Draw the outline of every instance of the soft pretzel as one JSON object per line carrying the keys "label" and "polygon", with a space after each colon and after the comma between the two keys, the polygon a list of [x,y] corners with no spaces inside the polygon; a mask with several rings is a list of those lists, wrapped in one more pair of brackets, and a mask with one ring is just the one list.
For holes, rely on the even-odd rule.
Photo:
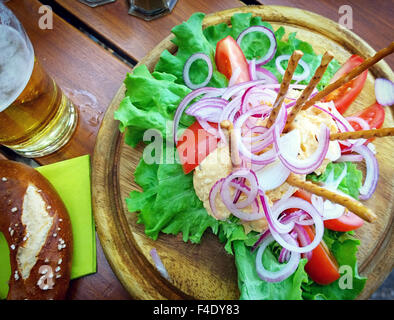
{"label": "soft pretzel", "polygon": [[60,197],[50,183],[38,172],[29,166],[9,160],[0,160],[0,230],[4,235],[9,247],[10,253],[11,275],[9,282],[9,291],[7,299],[14,300],[28,299],[37,300],[64,299],[69,285],[72,257],[72,236],[71,225],[68,213]]}

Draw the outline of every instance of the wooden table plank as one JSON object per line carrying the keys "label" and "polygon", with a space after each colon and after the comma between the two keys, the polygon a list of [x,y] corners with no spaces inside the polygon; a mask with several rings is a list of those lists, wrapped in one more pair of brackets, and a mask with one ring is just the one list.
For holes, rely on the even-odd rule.
{"label": "wooden table plank", "polygon": [[[79,100],[78,107],[80,114],[80,121],[76,132],[71,142],[58,152],[51,156],[45,158],[35,159],[41,164],[47,164],[85,154],[93,154],[95,139],[104,112],[117,91],[127,72],[130,68],[76,29],[57,16],[53,15],[53,30],[41,30],[38,26],[38,9],[41,4],[36,0],[20,0],[7,3],[24,26],[34,46],[36,55],[46,70],[55,80],[70,96],[79,92],[87,94],[87,96],[73,96],[74,101]],[[70,299],[90,299],[94,300],[115,299],[126,299],[130,297],[112,271],[104,255],[98,237],[97,240],[97,273],[71,281],[68,297]],[[89,102],[89,96],[95,103],[90,104],[80,98],[85,98]]]}
{"label": "wooden table plank", "polygon": [[205,0],[194,1],[192,0],[179,0],[171,14],[165,16],[148,22],[128,14],[128,1],[124,0],[119,0],[113,3],[94,8],[91,8],[75,0],[56,0],[56,2],[94,30],[108,41],[112,43],[121,51],[137,61],[141,59],[159,43],[163,39],[170,34],[170,31],[173,27],[186,20],[195,12],[199,12],[210,13],[243,5],[239,0],[223,0],[219,1]]}
{"label": "wooden table plank", "polygon": [[[392,26],[392,18],[394,15],[394,7],[392,1],[382,0],[377,0],[373,1],[367,0],[350,0],[346,1],[340,0],[257,0],[256,2],[267,5],[278,5],[289,6],[311,11],[338,22],[343,13],[339,14],[339,8],[345,4],[351,7],[353,18],[353,26],[352,31],[363,39],[377,51],[388,46],[394,37],[394,29]],[[384,59],[392,69],[394,66],[394,54]]]}
{"label": "wooden table plank", "polygon": [[46,164],[86,154],[93,154],[95,140],[101,121],[106,109],[122,82],[130,68],[85,35],[56,15],[53,16],[53,30],[40,30],[38,23],[40,16],[38,10],[41,5],[37,0],[20,0],[6,3],[14,12],[23,24],[34,46],[36,56],[46,70],[55,80],[67,95],[72,98],[79,110],[80,119],[77,130],[72,139],[64,148],[52,155],[44,158],[36,159],[40,164]]}

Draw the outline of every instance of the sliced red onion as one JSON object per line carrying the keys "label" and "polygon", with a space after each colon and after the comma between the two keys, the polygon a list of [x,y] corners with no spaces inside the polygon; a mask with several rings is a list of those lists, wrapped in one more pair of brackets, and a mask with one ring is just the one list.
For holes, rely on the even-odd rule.
{"label": "sliced red onion", "polygon": [[262,79],[263,80],[256,80],[245,82],[240,83],[227,88],[222,95],[222,98],[228,100],[232,97],[237,94],[243,90],[245,90],[250,87],[257,85],[266,83],[266,80]]}
{"label": "sliced red onion", "polygon": [[[197,89],[204,87],[208,84],[212,77],[213,71],[212,61],[211,60],[209,56],[203,53],[196,53],[189,57],[184,66],[183,73],[183,79],[187,87],[194,90]],[[203,82],[199,84],[195,84],[191,82],[189,75],[190,69],[193,63],[198,60],[202,60],[205,61],[208,67],[208,73],[206,78]]]}
{"label": "sliced red onion", "polygon": [[178,140],[177,135],[178,128],[181,116],[191,101],[200,96],[206,94],[210,94],[210,96],[216,95],[217,96],[221,95],[224,91],[222,89],[206,87],[205,88],[201,88],[193,91],[186,96],[185,97],[181,102],[178,107],[175,113],[173,123],[173,136],[175,144],[176,145]]}
{"label": "sliced red onion", "polygon": [[225,220],[225,218],[223,218],[221,219],[218,215],[216,205],[216,199],[217,195],[220,190],[221,187],[224,180],[224,178],[218,180],[212,187],[209,194],[209,201],[210,207],[215,219],[220,220]]}
{"label": "sliced red onion", "polygon": [[280,212],[276,215],[270,207],[268,203],[268,200],[263,190],[262,191],[261,187],[259,191],[260,201],[262,205],[265,216],[269,226],[269,230],[270,229],[272,233],[273,231],[279,234],[286,234],[290,232],[293,228],[294,226],[294,222],[290,221],[289,222],[289,223],[284,224],[280,222],[278,218],[279,218]]}
{"label": "sliced red onion", "polygon": [[[242,96],[242,101],[241,108],[242,114],[249,110],[255,107],[260,107],[258,106],[266,105],[266,109],[270,111],[275,101],[277,94],[269,89],[269,91],[265,89],[261,86],[252,86],[246,90]],[[255,117],[261,118],[260,114]],[[272,105],[270,107],[267,103]]]}
{"label": "sliced red onion", "polygon": [[169,281],[171,281],[170,277],[167,271],[158,254],[156,248],[152,248],[154,249],[151,249],[150,254],[157,269],[163,277]]}
{"label": "sliced red onion", "polygon": [[394,83],[391,81],[387,79],[381,78],[379,78],[375,80],[375,93],[376,99],[379,104],[383,106],[390,106],[394,105]]}
{"label": "sliced red onion", "polygon": [[[292,80],[298,81],[302,81],[308,78],[310,74],[310,68],[308,64],[304,61],[301,58],[298,63],[303,69],[303,70],[302,74],[294,74],[292,78]],[[276,67],[280,74],[283,76],[285,72],[285,69],[281,66],[281,62],[285,60],[289,60],[291,56],[289,55],[282,55],[278,57],[277,56],[275,63],[276,63]]]}
{"label": "sliced red onion", "polygon": [[270,235],[270,232],[268,228],[267,230],[266,230],[261,234],[259,238],[256,242],[252,247],[251,250],[252,252],[255,251],[260,244]]}
{"label": "sliced red onion", "polygon": [[[271,233],[275,240],[283,247],[291,251],[301,253],[305,253],[310,251],[314,249],[321,241],[323,236],[324,230],[324,226],[323,221],[320,215],[314,206],[308,202],[300,198],[296,197],[291,197],[285,201],[280,200],[276,203],[274,205],[272,209],[272,214],[273,220],[279,223],[277,219],[283,211],[291,208],[295,208],[304,210],[311,218],[314,221],[315,231],[316,234],[312,242],[306,246],[301,247],[293,245],[287,241],[283,235],[277,232],[269,225]],[[294,227],[294,222],[291,222],[286,225],[282,224],[280,225],[285,226]]]}
{"label": "sliced red onion", "polygon": [[266,83],[277,84],[279,83],[275,75],[271,72],[264,68],[256,67],[255,70],[256,75],[256,79],[264,79],[268,82]]}
{"label": "sliced red onion", "polygon": [[221,98],[203,98],[191,105],[185,112],[187,114],[208,121],[218,123],[221,114],[223,110],[228,103],[228,101]]}
{"label": "sliced red onion", "polygon": [[334,162],[359,162],[363,161],[363,157],[361,155],[357,154],[344,154]]}
{"label": "sliced red onion", "polygon": [[356,146],[352,148],[353,151],[363,156],[365,160],[366,164],[366,175],[365,180],[363,185],[360,189],[360,200],[366,200],[370,198],[374,192],[376,188],[378,180],[379,174],[379,167],[378,162],[373,152],[369,148],[364,145],[359,145],[361,146]]}
{"label": "sliced red onion", "polygon": [[277,43],[276,38],[273,32],[269,29],[263,26],[251,26],[240,33],[237,39],[237,42],[240,47],[243,39],[246,35],[252,32],[260,32],[266,35],[268,38],[270,42],[270,46],[266,54],[262,57],[256,60],[256,65],[263,65],[270,61],[274,56],[276,52],[277,47]]}
{"label": "sliced red onion", "polygon": [[[271,243],[275,241],[272,235],[268,235],[261,243],[257,252],[256,259],[256,270],[259,277],[263,280],[269,282],[280,282],[286,279],[294,273],[298,267],[300,259],[300,254],[295,252],[291,252],[289,260],[279,271],[270,271],[265,268],[262,261],[263,254],[265,250]],[[285,235],[286,240],[294,246],[297,246],[297,242],[289,235]]]}
{"label": "sliced red onion", "polygon": [[[308,234],[303,227],[295,225],[294,229],[297,234],[297,238],[301,245],[304,247],[310,244],[312,241],[309,236]],[[312,251],[309,251],[304,254],[307,259],[310,260],[312,256]]]}
{"label": "sliced red onion", "polygon": [[225,139],[225,137],[220,135],[220,133],[217,129],[213,127],[205,120],[198,117],[196,118],[202,128],[210,134],[216,137],[217,138],[221,139]]}
{"label": "sliced red onion", "polygon": [[327,126],[323,124],[321,127],[319,138],[319,144],[317,149],[308,159],[302,160],[291,156],[286,148],[282,144],[281,140],[279,139],[280,135],[278,128],[275,128],[274,133],[274,145],[279,155],[279,157],[282,162],[288,169],[297,174],[308,174],[314,171],[321,166],[322,163],[326,156],[328,150],[330,139],[330,132]]}
{"label": "sliced red onion", "polygon": [[249,68],[250,80],[257,80],[256,69],[256,61],[257,60],[253,59],[249,62]]}
{"label": "sliced red onion", "polygon": [[[250,213],[239,210],[250,205],[255,201],[258,191],[258,185],[257,178],[255,174],[252,170],[246,168],[242,168],[235,171],[226,177],[221,186],[220,191],[221,197],[223,202],[227,208],[232,214],[240,219],[245,221],[249,221],[258,220],[264,217],[264,215],[262,212],[256,211]],[[250,187],[250,191],[247,195],[247,199],[243,200],[241,203],[239,202],[236,204],[233,203],[233,198],[230,192],[231,182],[237,178],[244,178],[249,181]]]}
{"label": "sliced red onion", "polygon": [[280,254],[278,258],[278,262],[281,263],[285,263],[289,261],[291,254],[292,253],[288,250],[284,248],[282,248],[282,251],[281,249]]}
{"label": "sliced red onion", "polygon": [[[265,165],[275,161],[277,155],[274,148],[262,154],[258,155],[251,152],[245,145],[242,140],[241,133],[241,129],[244,123],[248,117],[254,114],[261,114],[261,108],[258,107],[250,110],[240,116],[237,120],[234,125],[234,130],[236,137],[237,135],[238,148],[241,155],[242,156],[249,160],[254,164]],[[261,137],[266,141],[261,145],[262,150],[271,144],[273,140],[273,136],[272,135],[275,129],[282,131],[286,122],[287,117],[287,113],[286,108],[281,108],[276,119],[274,123]]]}

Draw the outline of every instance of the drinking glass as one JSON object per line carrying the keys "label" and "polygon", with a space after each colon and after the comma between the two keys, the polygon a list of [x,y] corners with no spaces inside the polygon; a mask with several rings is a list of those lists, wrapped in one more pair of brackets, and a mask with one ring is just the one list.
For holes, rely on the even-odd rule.
{"label": "drinking glass", "polygon": [[75,130],[78,120],[78,114],[76,109],[69,99],[65,96],[59,87],[45,71],[35,57],[33,47],[22,25],[11,11],[0,1],[0,144],[6,146],[25,157],[41,157],[55,152],[67,143]]}

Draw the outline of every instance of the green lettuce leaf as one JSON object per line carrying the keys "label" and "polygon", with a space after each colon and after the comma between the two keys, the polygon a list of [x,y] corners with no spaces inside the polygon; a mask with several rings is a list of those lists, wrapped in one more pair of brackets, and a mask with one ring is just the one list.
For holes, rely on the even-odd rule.
{"label": "green lettuce leaf", "polygon": [[[303,300],[301,285],[309,280],[304,268],[307,259],[301,259],[298,267],[294,274],[280,282],[270,282],[262,281],[257,274],[255,266],[257,250],[252,252],[250,247],[246,246],[243,241],[234,241],[235,261],[238,273],[238,285],[240,292],[240,300]],[[277,258],[268,246],[263,255],[263,264],[268,270],[275,271],[280,270],[283,266],[277,262]]]}
{"label": "green lettuce leaf", "polygon": [[354,238],[352,232],[337,232],[326,229],[323,239],[335,257],[339,265],[339,269],[341,276],[338,280],[328,285],[320,285],[310,280],[302,285],[304,299],[321,300],[351,300],[356,298],[360,294],[364,287],[367,279],[365,277],[361,277],[358,273],[356,252],[360,242],[358,239]]}
{"label": "green lettuce leaf", "polygon": [[[227,87],[228,81],[224,75],[217,71],[214,60],[215,54],[215,49],[203,34],[202,24],[205,14],[201,13],[195,13],[190,17],[188,21],[174,27],[172,31],[175,37],[171,41],[177,46],[177,50],[175,54],[171,54],[167,49],[163,51],[157,64],[155,67],[155,71],[170,73],[176,77],[176,82],[180,84],[184,84],[183,75],[183,71],[185,63],[190,56],[196,53],[204,53],[210,58],[214,68],[212,77],[208,85],[214,87]],[[206,62],[200,60],[193,63],[190,70],[189,75],[192,82],[197,84],[203,82],[208,74],[208,70]]]}
{"label": "green lettuce leaf", "polygon": [[[151,74],[144,64],[134,69],[132,73],[127,74],[125,81],[126,91],[125,97],[121,102],[118,109],[114,112],[114,118],[120,121],[119,129],[123,132],[127,127],[126,136],[126,143],[134,147],[142,140],[144,132],[149,129],[157,129],[165,139],[170,131],[169,125],[171,125],[176,110],[179,104],[182,100],[191,90],[185,86],[175,83],[176,77],[170,74],[155,72]],[[181,118],[181,127],[187,127],[193,123],[194,118],[186,115]]]}
{"label": "green lettuce leaf", "polygon": [[328,178],[332,171],[334,171],[334,179],[338,179],[338,178],[346,167],[347,173],[340,183],[338,187],[339,190],[351,196],[357,200],[359,196],[359,190],[362,185],[362,171],[358,170],[356,164],[349,162],[341,162],[339,163],[329,163],[324,173],[318,176],[314,173],[308,175],[307,179],[315,182],[322,183],[326,182]]}

